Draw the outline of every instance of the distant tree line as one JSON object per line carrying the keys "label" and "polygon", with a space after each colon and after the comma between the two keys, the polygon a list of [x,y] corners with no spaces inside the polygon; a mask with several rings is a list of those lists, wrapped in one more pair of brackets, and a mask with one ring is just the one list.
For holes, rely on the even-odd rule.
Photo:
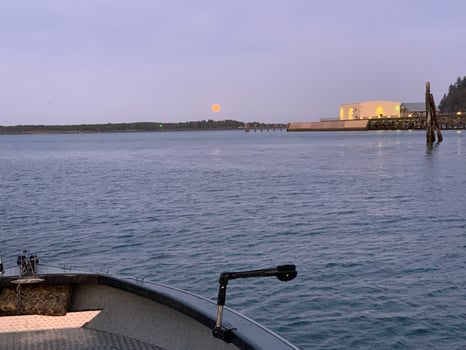
{"label": "distant tree line", "polygon": [[448,93],[444,95],[439,104],[439,109],[441,113],[449,113],[466,112],[466,75],[464,78],[458,77],[456,82],[450,85],[449,88]]}
{"label": "distant tree line", "polygon": [[232,130],[244,128],[247,123],[231,120],[216,121],[209,119],[210,120],[191,121],[176,123],[148,122],[122,123],[92,124],[68,125],[27,125],[5,126],[0,126],[0,134],[20,134],[43,133],[88,133],[111,132],[153,132],[174,131],[209,130]]}

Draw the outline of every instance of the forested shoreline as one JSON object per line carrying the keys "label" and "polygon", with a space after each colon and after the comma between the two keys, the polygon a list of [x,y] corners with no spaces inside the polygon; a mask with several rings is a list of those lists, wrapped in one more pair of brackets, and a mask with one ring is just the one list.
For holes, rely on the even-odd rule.
{"label": "forested shoreline", "polygon": [[464,78],[458,77],[454,84],[450,84],[449,88],[448,93],[444,94],[439,104],[438,108],[441,113],[451,113],[466,112],[466,76],[462,77]]}
{"label": "forested shoreline", "polygon": [[286,128],[285,124],[270,124],[255,122],[248,122],[248,123],[232,120],[217,121],[211,120],[203,120],[201,121],[194,121],[175,123],[149,122],[119,123],[93,124],[65,125],[28,125],[0,126],[0,134],[26,134],[65,133],[83,133],[128,132],[153,132],[176,131],[220,130],[231,130],[244,129],[246,126],[268,128],[279,127]]}

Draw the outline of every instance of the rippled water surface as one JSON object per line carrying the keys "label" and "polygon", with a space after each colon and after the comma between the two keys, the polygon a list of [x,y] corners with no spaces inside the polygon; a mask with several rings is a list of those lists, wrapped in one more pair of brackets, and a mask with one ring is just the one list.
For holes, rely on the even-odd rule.
{"label": "rippled water surface", "polygon": [[296,263],[299,273],[297,279],[286,283],[268,279],[235,280],[230,283],[227,305],[266,325],[303,349],[426,349],[466,349],[466,133],[445,132],[443,144],[427,147],[424,132],[360,132],[330,133],[236,132],[194,132],[0,136],[0,254],[7,266],[23,248],[28,248],[50,263],[68,263],[73,266],[147,278],[188,290],[215,300],[219,273],[226,270],[253,269],[285,263]]}

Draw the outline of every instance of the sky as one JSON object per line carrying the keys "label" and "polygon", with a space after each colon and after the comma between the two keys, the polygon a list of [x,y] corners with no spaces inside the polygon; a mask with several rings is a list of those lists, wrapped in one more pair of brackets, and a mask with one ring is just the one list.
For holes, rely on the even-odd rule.
{"label": "sky", "polygon": [[[466,75],[466,1],[458,0],[168,0],[0,0],[0,125],[40,124],[44,125],[137,122],[180,122],[212,119],[284,123],[296,121],[317,121],[321,118],[339,118],[339,104],[375,100],[390,100],[402,102],[420,102],[424,101],[425,83],[429,81],[437,104],[457,77]],[[220,112],[212,112],[213,103],[221,106]]]}

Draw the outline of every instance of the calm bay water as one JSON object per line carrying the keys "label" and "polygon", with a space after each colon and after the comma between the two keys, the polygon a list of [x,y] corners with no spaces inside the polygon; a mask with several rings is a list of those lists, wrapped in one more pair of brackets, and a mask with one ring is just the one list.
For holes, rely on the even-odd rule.
{"label": "calm bay water", "polygon": [[0,253],[5,264],[14,263],[16,254],[27,248],[38,254],[42,261],[84,268],[146,278],[192,291],[215,300],[220,271],[262,268],[288,263],[296,263],[299,273],[296,280],[286,283],[265,279],[231,281],[227,305],[266,325],[303,349],[426,349],[466,349],[466,133],[444,132],[444,143],[427,148],[424,132],[349,132],[339,133],[231,132],[194,132],[0,136]]}

